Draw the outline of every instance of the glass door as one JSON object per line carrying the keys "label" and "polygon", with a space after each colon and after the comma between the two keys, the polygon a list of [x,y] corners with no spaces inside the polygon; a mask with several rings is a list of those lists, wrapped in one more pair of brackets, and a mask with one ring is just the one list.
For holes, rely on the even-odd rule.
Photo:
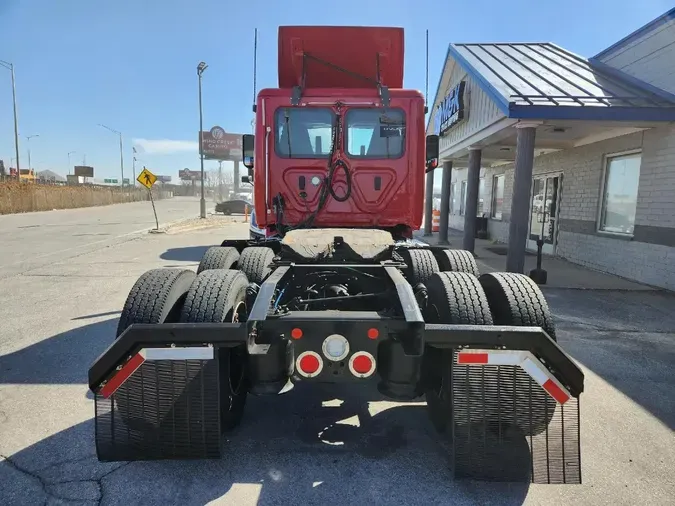
{"label": "glass door", "polygon": [[527,249],[537,251],[537,239],[543,239],[544,243],[542,249],[543,254],[554,254],[557,235],[557,213],[559,206],[559,202],[561,186],[562,174],[537,176],[533,177],[531,204],[530,209],[530,222]]}

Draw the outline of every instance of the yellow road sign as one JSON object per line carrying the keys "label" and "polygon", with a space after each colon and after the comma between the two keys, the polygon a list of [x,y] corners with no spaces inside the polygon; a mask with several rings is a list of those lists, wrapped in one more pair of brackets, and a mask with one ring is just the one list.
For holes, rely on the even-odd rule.
{"label": "yellow road sign", "polygon": [[143,171],[141,172],[136,180],[148,189],[152,189],[151,188],[157,180],[157,177],[146,168],[144,167]]}

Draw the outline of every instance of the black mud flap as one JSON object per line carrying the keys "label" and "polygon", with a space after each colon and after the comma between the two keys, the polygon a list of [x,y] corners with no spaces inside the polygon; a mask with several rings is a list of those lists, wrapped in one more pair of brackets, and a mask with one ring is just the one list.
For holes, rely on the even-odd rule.
{"label": "black mud flap", "polygon": [[95,395],[95,433],[97,454],[100,461],[123,461],[173,459],[198,459],[219,458],[221,438],[220,421],[218,353],[212,353],[212,358],[204,359],[195,358],[182,360],[176,357],[165,359],[166,355],[152,355],[152,350],[142,350],[124,364]]}
{"label": "black mud flap", "polygon": [[454,473],[456,478],[492,481],[527,482],[549,484],[581,484],[580,445],[579,398],[572,395],[544,366],[534,355],[526,351],[490,350],[453,351],[452,388],[452,436]]}

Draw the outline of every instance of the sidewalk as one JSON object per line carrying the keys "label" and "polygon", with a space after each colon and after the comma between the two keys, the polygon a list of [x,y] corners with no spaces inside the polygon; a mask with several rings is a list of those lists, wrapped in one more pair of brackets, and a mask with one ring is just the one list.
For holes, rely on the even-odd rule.
{"label": "sidewalk", "polygon": [[[542,259],[542,269],[546,270],[548,274],[547,284],[541,287],[604,290],[649,291],[658,289],[613,275],[600,272],[569,262],[561,258],[544,255]],[[507,245],[500,243],[494,243],[490,240],[475,239],[475,256],[478,267],[481,273],[485,273],[505,270]],[[463,231],[448,229],[449,249],[462,249]],[[415,238],[432,245],[438,244],[438,233],[434,233],[430,236],[424,236],[423,231],[419,230],[413,234]],[[526,252],[524,273],[527,274],[536,267],[536,253]]]}

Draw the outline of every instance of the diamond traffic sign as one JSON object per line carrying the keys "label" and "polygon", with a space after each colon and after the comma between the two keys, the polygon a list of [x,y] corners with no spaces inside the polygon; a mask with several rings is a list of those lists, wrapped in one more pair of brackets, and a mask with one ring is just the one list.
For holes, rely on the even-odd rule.
{"label": "diamond traffic sign", "polygon": [[139,175],[136,180],[148,189],[150,189],[157,180],[157,177],[146,168],[144,167],[143,171]]}

